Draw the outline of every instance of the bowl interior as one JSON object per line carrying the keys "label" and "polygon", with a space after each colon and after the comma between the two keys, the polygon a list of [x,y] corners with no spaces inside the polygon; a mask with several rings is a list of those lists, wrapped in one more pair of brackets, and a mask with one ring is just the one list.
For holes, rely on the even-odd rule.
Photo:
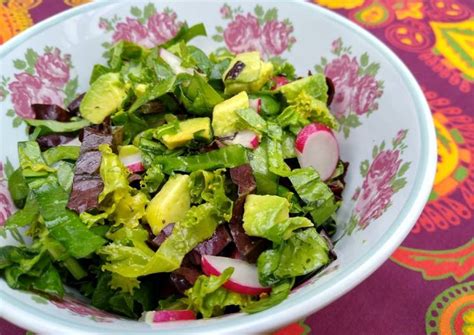
{"label": "bowl interior", "polygon": [[[207,52],[226,47],[237,52],[258,48],[267,58],[277,57],[294,63],[298,74],[305,75],[308,71],[325,73],[333,79],[337,91],[331,109],[342,125],[338,135],[342,159],[350,163],[343,204],[338,213],[338,231],[335,237],[338,259],[322,272],[294,290],[287,300],[271,309],[255,315],[232,315],[216,319],[151,326],[147,324],[118,318],[90,307],[76,297],[71,296],[62,301],[49,301],[31,293],[11,290],[2,279],[0,285],[7,318],[35,330],[65,330],[113,332],[156,332],[160,330],[212,332],[261,331],[271,329],[311,313],[337,298],[365,278],[382,263],[406,235],[420,213],[429,192],[434,173],[435,145],[431,116],[418,86],[403,64],[385,47],[369,34],[341,17],[311,4],[299,2],[264,2],[259,5],[247,1],[226,3],[219,1],[188,2],[164,1],[150,3],[137,1],[132,4],[124,2],[108,3],[101,2],[83,6],[46,21],[4,45],[0,50],[2,74],[0,85],[0,164],[10,162],[17,166],[16,142],[26,138],[24,127],[17,115],[28,116],[30,103],[66,103],[86,89],[93,64],[104,63],[103,54],[107,45],[120,38],[134,39],[148,47],[172,37],[181,22],[205,24],[209,36],[196,38],[192,43]],[[0,187],[0,218],[12,212],[3,177]],[[1,244],[14,243],[10,235],[0,240]]]}

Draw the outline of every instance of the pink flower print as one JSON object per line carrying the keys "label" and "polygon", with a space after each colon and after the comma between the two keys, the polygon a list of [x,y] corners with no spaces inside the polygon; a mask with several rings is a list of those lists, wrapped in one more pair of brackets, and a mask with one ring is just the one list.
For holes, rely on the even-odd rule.
{"label": "pink flower print", "polygon": [[34,76],[27,73],[21,73],[14,76],[16,80],[10,83],[8,87],[11,93],[11,98],[16,112],[20,117],[27,118],[34,118],[35,116],[31,108],[31,104],[36,103],[63,105],[64,96],[62,92],[42,81],[38,76]]}
{"label": "pink flower print", "polygon": [[69,66],[67,63],[67,57],[62,58],[59,49],[55,48],[53,52],[48,52],[38,58],[35,67],[37,73],[42,80],[47,82],[53,87],[58,88],[62,88],[68,82],[70,77],[69,70]]}
{"label": "pink flower print", "polygon": [[228,5],[224,5],[220,10],[220,14],[221,14],[223,18],[230,18],[231,16],[231,11],[229,6]]}
{"label": "pink flower print", "polygon": [[397,134],[394,140],[394,142],[395,146],[399,145],[405,138],[407,133],[407,130],[400,130]]}
{"label": "pink flower print", "polygon": [[227,46],[233,53],[240,53],[250,51],[262,51],[262,47],[260,41],[261,30],[257,18],[251,14],[247,14],[247,16],[237,15],[234,21],[231,22],[224,31],[224,39]]}
{"label": "pink flower print", "polygon": [[112,322],[113,319],[118,319],[113,315],[108,313],[90,306],[83,302],[78,299],[69,296],[62,299],[57,298],[53,298],[49,301],[57,307],[61,309],[66,309],[78,315],[82,316],[86,316],[95,317],[96,321],[105,322]]}
{"label": "pink flower print", "polygon": [[288,47],[289,43],[289,36],[293,30],[292,27],[287,26],[285,23],[273,20],[266,23],[263,29],[262,36],[262,41],[264,49],[267,54],[275,55],[279,55],[285,51]]}
{"label": "pink flower print", "polygon": [[151,48],[155,46],[155,44],[148,35],[147,28],[141,24],[138,20],[127,17],[125,22],[121,22],[116,25],[116,30],[113,35],[113,43],[123,40],[135,43],[147,48]]}
{"label": "pink flower print", "polygon": [[369,184],[377,189],[383,188],[390,184],[390,182],[395,176],[399,168],[401,161],[399,158],[400,154],[398,150],[393,151],[391,150],[386,150],[381,152],[380,152],[372,163],[370,167],[367,175],[366,180]]}
{"label": "pink flower print", "polygon": [[99,21],[99,27],[100,29],[109,30],[111,29],[109,22],[106,19],[102,18]]}
{"label": "pink flower print", "polygon": [[14,209],[13,201],[12,200],[8,188],[6,179],[4,177],[4,171],[3,173],[4,168],[2,163],[0,161],[0,226],[3,226],[9,216],[13,213]]}
{"label": "pink flower print", "polygon": [[388,206],[394,193],[390,186],[388,186],[376,192],[371,194],[367,197],[363,197],[358,201],[356,205],[355,210],[359,218],[358,224],[361,228],[365,228],[371,221],[376,219],[380,217]]}
{"label": "pink flower print", "polygon": [[331,111],[339,118],[349,113],[354,94],[359,66],[355,57],[350,59],[348,55],[344,55],[339,58],[334,59],[334,60],[325,66],[325,75],[333,81],[335,88],[335,94],[331,106]]}
{"label": "pink flower print", "polygon": [[162,44],[175,36],[180,28],[180,24],[175,21],[177,17],[175,13],[170,14],[168,13],[156,13],[149,18],[147,25],[152,40],[154,45]]}
{"label": "pink flower print", "polygon": [[337,54],[340,50],[342,47],[342,41],[339,37],[339,39],[333,41],[331,47],[331,52],[335,53]]}
{"label": "pink flower print", "polygon": [[370,110],[376,108],[375,100],[381,96],[381,92],[377,86],[376,80],[371,76],[365,75],[358,80],[354,93],[354,97],[352,101],[352,109],[356,114],[361,115],[365,114]]}

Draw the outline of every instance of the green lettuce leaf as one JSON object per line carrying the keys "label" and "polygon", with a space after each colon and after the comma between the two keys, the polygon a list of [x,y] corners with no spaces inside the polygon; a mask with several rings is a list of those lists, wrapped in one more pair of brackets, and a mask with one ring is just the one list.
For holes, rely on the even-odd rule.
{"label": "green lettuce leaf", "polygon": [[74,175],[74,164],[68,162],[62,161],[60,161],[55,164],[52,166],[56,169],[56,173],[58,181],[61,187],[68,193],[70,193],[72,186]]}
{"label": "green lettuce leaf", "polygon": [[248,163],[247,152],[245,148],[239,145],[231,145],[220,149],[201,154],[186,157],[182,156],[156,156],[153,163],[162,165],[164,173],[169,174],[175,171],[187,172],[191,172],[199,170],[211,170],[219,168],[230,168],[242,165]]}
{"label": "green lettuce leaf", "polygon": [[42,156],[40,148],[37,142],[33,141],[27,141],[25,142],[18,142],[18,151],[21,169],[24,177],[33,177],[46,176],[48,173],[56,171],[54,169],[48,166]]}
{"label": "green lettuce leaf", "polygon": [[23,227],[28,225],[33,224],[38,221],[39,215],[39,208],[37,203],[34,197],[29,197],[26,202],[24,208],[21,209],[12,214],[10,217],[8,217],[5,223],[5,227],[9,229],[14,228]]}
{"label": "green lettuce leaf", "polygon": [[65,209],[70,195],[58,184],[57,178],[51,175],[47,178],[43,178],[30,183],[30,187],[37,203],[42,217],[51,237],[62,243],[70,255],[76,258],[82,258],[87,256],[94,252],[106,242],[103,239],[87,229],[87,228],[75,212]]}
{"label": "green lettuce leaf", "polygon": [[23,208],[26,200],[29,193],[29,188],[23,175],[21,168],[18,168],[9,176],[8,181],[8,188],[11,196],[14,203],[17,208]]}
{"label": "green lettuce leaf", "polygon": [[244,129],[251,129],[256,131],[261,134],[267,132],[267,123],[254,109],[250,108],[245,108],[247,109],[243,109],[235,111],[244,126]]}
{"label": "green lettuce leaf", "polygon": [[84,119],[76,121],[68,122],[61,122],[53,120],[45,120],[29,119],[25,119],[25,121],[28,125],[41,128],[39,135],[42,135],[52,133],[74,132],[82,129],[90,125],[90,122]]}
{"label": "green lettuce leaf", "polygon": [[269,171],[279,176],[287,177],[291,174],[291,170],[284,160],[283,146],[282,144],[283,138],[283,134],[282,130],[277,124],[269,123],[268,131],[270,136],[268,138],[267,143],[267,147],[268,167]]}
{"label": "green lettuce leaf", "polygon": [[244,207],[243,222],[243,227],[246,233],[250,236],[256,236],[265,238],[279,244],[292,236],[295,230],[302,228],[312,227],[313,223],[305,217],[289,217],[289,211],[290,205],[287,199],[282,197],[269,195],[251,195],[247,196]]}
{"label": "green lettuce leaf", "polygon": [[0,267],[3,271],[5,280],[12,289],[34,290],[63,297],[64,293],[64,287],[60,276],[57,270],[52,263],[48,254],[36,244],[31,247],[22,247],[8,246],[0,247]]}
{"label": "green lettuce leaf", "polygon": [[76,161],[78,159],[80,151],[80,146],[58,146],[49,149],[42,153],[45,161],[49,166],[59,161],[64,160]]}
{"label": "green lettuce leaf", "polygon": [[272,285],[282,280],[304,275],[314,271],[329,263],[329,248],[326,241],[312,228],[297,231],[287,240],[276,246],[272,249],[264,251],[259,257],[257,261],[260,282],[264,285]]}
{"label": "green lettuce leaf", "polygon": [[268,157],[267,153],[268,151],[268,140],[265,138],[263,138],[261,143],[254,151],[249,154],[250,158],[250,165],[251,165],[257,186],[257,194],[266,194],[273,195],[277,194],[278,181],[279,177],[275,174],[269,170]]}
{"label": "green lettuce leaf", "polygon": [[163,182],[165,178],[165,177],[164,173],[163,173],[160,165],[152,165],[147,169],[145,174],[140,182],[141,189],[146,191],[148,193],[153,193],[157,191]]}
{"label": "green lettuce leaf", "polygon": [[182,41],[187,42],[196,37],[201,36],[207,36],[206,30],[204,24],[200,23],[189,27],[187,23],[184,23],[176,35],[165,43],[160,46],[164,48],[169,48],[174,45]]}
{"label": "green lettuce leaf", "polygon": [[300,198],[307,204],[306,211],[309,211],[314,221],[317,225],[321,225],[335,213],[339,205],[335,200],[334,195],[330,188],[321,180],[317,171],[310,167],[306,168],[298,169],[293,170],[289,178],[295,190]]}
{"label": "green lettuce leaf", "polygon": [[210,85],[206,81],[200,74],[195,74],[188,83],[180,85],[180,99],[186,108],[188,112],[197,115],[208,115],[212,114],[213,107],[224,100],[216,90]]}
{"label": "green lettuce leaf", "polygon": [[267,309],[272,307],[280,303],[286,299],[291,291],[294,284],[294,279],[286,279],[288,280],[283,280],[273,286],[270,295],[260,299],[261,300],[253,301],[241,307],[242,311],[251,314],[256,313]]}

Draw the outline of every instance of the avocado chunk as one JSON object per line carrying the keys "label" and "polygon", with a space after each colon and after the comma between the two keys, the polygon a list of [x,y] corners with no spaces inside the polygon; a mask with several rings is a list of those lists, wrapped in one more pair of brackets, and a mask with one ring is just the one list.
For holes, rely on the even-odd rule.
{"label": "avocado chunk", "polygon": [[189,175],[183,175],[177,174],[169,179],[162,188],[149,203],[146,212],[146,219],[152,230],[155,235],[159,234],[164,227],[171,223],[176,223],[183,219],[187,211],[189,210],[191,201],[190,194],[190,187],[191,183]]}
{"label": "avocado chunk", "polygon": [[230,95],[243,91],[251,92],[255,92],[260,90],[266,82],[270,79],[273,74],[273,66],[271,62],[264,62],[261,60],[259,52],[247,52],[236,55],[223,75],[223,79],[225,86],[225,94]]}
{"label": "avocado chunk", "polygon": [[90,88],[85,95],[80,105],[80,113],[83,118],[95,124],[99,124],[103,122],[105,118],[115,113],[121,106],[127,96],[127,92],[125,84],[121,79],[119,73],[107,73],[102,75],[92,83]]}
{"label": "avocado chunk", "polygon": [[207,116],[202,118],[194,118],[179,122],[179,130],[177,133],[164,135],[161,140],[166,145],[168,149],[174,149],[183,146],[187,144],[197,136],[203,139],[207,140],[211,140],[212,135],[210,119]]}
{"label": "avocado chunk", "polygon": [[240,123],[240,119],[235,112],[237,110],[249,108],[249,98],[246,92],[244,90],[238,94],[218,104],[214,107],[213,112],[212,128],[215,136],[227,136],[232,134],[241,129]]}

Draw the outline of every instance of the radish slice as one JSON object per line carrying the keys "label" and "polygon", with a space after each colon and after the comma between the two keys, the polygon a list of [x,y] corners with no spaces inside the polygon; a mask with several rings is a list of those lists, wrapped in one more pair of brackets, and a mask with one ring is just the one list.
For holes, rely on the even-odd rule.
{"label": "radish slice", "polygon": [[176,74],[185,73],[192,75],[193,73],[193,69],[189,68],[185,68],[181,66],[182,60],[174,54],[163,48],[161,48],[160,51],[160,56],[171,68]]}
{"label": "radish slice", "polygon": [[129,169],[129,171],[133,173],[142,172],[145,170],[142,158],[141,153],[137,147],[131,146],[124,146],[119,149],[119,158],[123,164]]}
{"label": "radish slice", "polygon": [[194,320],[197,318],[194,312],[190,310],[162,310],[160,311],[149,311],[144,313],[143,319],[148,323],[170,322],[171,321]]}
{"label": "radish slice", "polygon": [[302,168],[312,166],[319,174],[322,180],[326,180],[330,178],[337,166],[339,159],[339,148],[338,143],[331,129],[326,126],[321,124],[313,123],[303,128],[298,134],[295,142],[295,146],[299,163]]}
{"label": "radish slice", "polygon": [[274,90],[289,83],[289,80],[284,76],[277,76],[272,79],[274,83],[274,84],[271,89]]}
{"label": "radish slice", "polygon": [[201,261],[202,271],[207,275],[221,275],[226,269],[230,267],[234,268],[234,272],[227,282],[222,286],[232,291],[239,293],[251,295],[258,295],[265,292],[270,292],[272,288],[263,286],[259,283],[258,276],[257,267],[254,265],[242,260],[219,256],[203,255]]}
{"label": "radish slice", "polygon": [[253,108],[259,115],[261,112],[261,105],[262,103],[261,98],[256,98],[258,99],[249,99],[249,104],[251,108]]}
{"label": "radish slice", "polygon": [[236,133],[232,139],[222,141],[226,144],[230,145],[235,144],[239,144],[247,148],[254,149],[256,149],[259,145],[260,141],[258,136],[259,135],[254,132],[249,130],[244,130]]}

